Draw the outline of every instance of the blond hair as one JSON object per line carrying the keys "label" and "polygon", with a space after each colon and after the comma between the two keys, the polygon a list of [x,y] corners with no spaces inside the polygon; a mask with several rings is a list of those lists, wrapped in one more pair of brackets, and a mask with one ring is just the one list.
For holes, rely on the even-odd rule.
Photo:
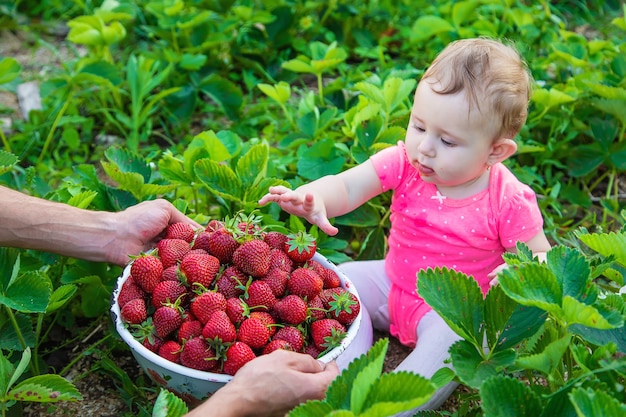
{"label": "blond hair", "polygon": [[514,138],[526,121],[533,80],[525,62],[514,47],[495,40],[483,38],[456,40],[447,46],[435,59],[425,73],[422,79],[439,86],[434,91],[440,94],[454,94],[463,91],[467,96],[471,110],[475,106],[484,115],[494,118],[500,129],[496,133],[496,138],[501,137]]}

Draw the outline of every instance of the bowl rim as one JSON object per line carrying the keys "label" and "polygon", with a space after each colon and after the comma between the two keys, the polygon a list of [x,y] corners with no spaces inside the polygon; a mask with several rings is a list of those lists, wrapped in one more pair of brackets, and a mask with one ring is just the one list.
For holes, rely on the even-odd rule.
{"label": "bowl rim", "polygon": [[[232,375],[197,370],[170,361],[151,351],[134,338],[121,319],[121,315],[118,300],[119,293],[123,284],[130,275],[131,262],[125,268],[117,280],[111,295],[111,304],[110,313],[117,332],[124,342],[128,344],[132,351],[158,366],[172,372],[188,377],[211,382],[226,383],[233,379]],[[321,357],[316,359],[324,363],[328,363],[337,358],[355,338],[360,325],[363,305],[353,323],[349,325],[345,336],[339,345]],[[356,289],[351,280],[341,271],[339,267],[331,262],[322,255],[316,252],[313,259],[327,268],[333,269],[339,276],[342,283],[342,287],[355,295],[360,303],[360,298]]]}

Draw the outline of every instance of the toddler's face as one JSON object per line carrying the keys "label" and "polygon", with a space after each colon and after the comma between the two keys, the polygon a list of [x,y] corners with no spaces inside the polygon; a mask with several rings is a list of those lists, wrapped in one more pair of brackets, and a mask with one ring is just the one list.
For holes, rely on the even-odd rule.
{"label": "toddler's face", "polygon": [[464,93],[448,94],[437,94],[431,87],[430,80],[422,80],[417,87],[410,119],[405,139],[407,152],[412,164],[419,172],[423,180],[433,183],[441,189],[471,187],[478,181],[485,178],[488,160],[494,139],[494,121],[480,113],[475,107],[469,112],[469,104]]}

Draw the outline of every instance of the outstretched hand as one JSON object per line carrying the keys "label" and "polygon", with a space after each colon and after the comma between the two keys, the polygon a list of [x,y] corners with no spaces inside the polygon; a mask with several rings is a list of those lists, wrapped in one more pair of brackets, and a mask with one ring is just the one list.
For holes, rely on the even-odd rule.
{"label": "outstretched hand", "polygon": [[333,236],[338,233],[338,229],[329,222],[324,204],[316,200],[314,195],[310,193],[303,193],[296,190],[291,190],[283,186],[274,186],[269,188],[269,192],[258,201],[261,206],[271,202],[275,202],[285,211],[291,214],[304,218],[310,223],[318,226],[326,234]]}

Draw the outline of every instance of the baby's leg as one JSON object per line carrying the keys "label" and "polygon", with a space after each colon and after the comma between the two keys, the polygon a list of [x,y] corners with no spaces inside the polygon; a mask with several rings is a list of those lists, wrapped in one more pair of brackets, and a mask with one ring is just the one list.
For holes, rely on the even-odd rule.
{"label": "baby's leg", "polygon": [[[394,371],[410,371],[430,379],[434,373],[443,366],[450,367],[452,366],[443,362],[449,358],[448,351],[451,345],[462,338],[452,331],[449,327],[437,313],[433,311],[429,311],[420,321],[417,328],[418,340],[415,348]],[[434,410],[440,407],[453,392],[459,384],[455,382],[451,382],[437,391],[426,404],[409,412],[398,413],[395,417],[409,417],[419,410]]]}
{"label": "baby's leg", "polygon": [[366,261],[350,262],[339,265],[339,269],[349,278],[357,290],[361,304],[362,317],[356,337],[341,355],[336,359],[340,370],[346,369],[350,362],[368,351],[373,342],[373,335],[372,322],[377,329],[389,330],[389,316],[387,306],[387,296],[389,292],[389,282],[384,269],[384,261]]}

